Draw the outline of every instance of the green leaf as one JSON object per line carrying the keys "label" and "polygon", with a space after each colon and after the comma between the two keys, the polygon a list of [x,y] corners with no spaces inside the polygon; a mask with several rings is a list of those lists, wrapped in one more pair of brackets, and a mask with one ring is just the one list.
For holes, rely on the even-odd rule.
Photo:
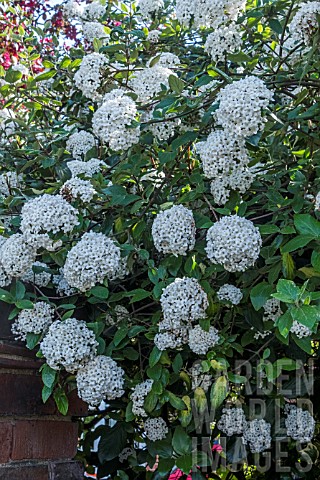
{"label": "green leaf", "polygon": [[161,357],[162,353],[162,351],[161,351],[155,346],[152,351],[149,358],[149,363],[150,367],[154,367],[159,361]]}
{"label": "green leaf", "polygon": [[179,410],[183,410],[187,407],[183,400],[171,392],[169,391],[167,391],[168,396],[170,404],[176,409]]}
{"label": "green leaf", "polygon": [[112,460],[117,457],[121,451],[125,448],[127,440],[127,433],[123,422],[119,422],[112,427],[105,426],[105,428],[102,433],[98,447],[98,458],[101,463]]}
{"label": "green leaf", "polygon": [[279,295],[273,294],[272,296],[281,300],[287,303],[293,303],[298,300],[299,295],[300,291],[299,287],[295,285],[294,281],[281,279],[278,281],[277,288],[277,294],[280,294],[281,298],[279,298]]}
{"label": "green leaf", "polygon": [[34,307],[34,303],[29,300],[19,300],[15,302],[16,307],[20,309],[33,309]]}
{"label": "green leaf", "polygon": [[300,349],[310,355],[312,354],[312,345],[310,337],[307,337],[299,338],[295,335],[292,335],[292,337],[294,341]]}
{"label": "green leaf", "polygon": [[312,265],[316,271],[320,272],[320,253],[313,251],[311,258],[311,263]]}
{"label": "green leaf", "polygon": [[226,397],[228,392],[228,387],[227,380],[226,376],[220,376],[215,382],[212,386],[210,394],[210,400],[212,408],[216,409],[222,404]]}
{"label": "green leaf", "polygon": [[56,70],[51,70],[40,74],[35,77],[35,82],[44,81],[54,77],[56,74],[57,73]]}
{"label": "green leaf", "polygon": [[273,287],[265,282],[261,282],[252,288],[250,292],[250,298],[253,306],[255,310],[258,310],[264,306],[268,299],[270,299],[273,289]]}
{"label": "green leaf", "polygon": [[293,321],[290,310],[287,310],[284,314],[279,317],[275,323],[275,324],[278,328],[281,335],[286,339],[288,335],[293,323]]}
{"label": "green leaf", "polygon": [[315,324],[319,322],[320,320],[320,308],[316,306],[307,305],[303,305],[300,307],[291,309],[291,314],[294,320],[298,321],[297,322],[302,324],[312,330]]}
{"label": "green leaf", "polygon": [[14,303],[14,299],[12,295],[7,291],[1,288],[0,289],[0,301],[2,301],[6,303],[12,304]]}
{"label": "green leaf", "polygon": [[102,299],[107,299],[109,296],[109,292],[108,288],[101,286],[96,286],[92,288],[91,287],[90,293],[96,297]]}
{"label": "green leaf", "polygon": [[42,380],[45,386],[49,388],[52,388],[55,382],[57,374],[57,371],[51,368],[49,365],[45,364],[44,364],[42,369],[41,370]]}
{"label": "green leaf", "polygon": [[192,440],[186,432],[181,426],[177,426],[175,429],[173,436],[172,443],[175,452],[179,455],[183,455],[191,453],[192,445]]}
{"label": "green leaf", "polygon": [[155,409],[157,405],[158,401],[158,395],[152,391],[148,393],[144,401],[144,407],[147,413],[152,413]]}
{"label": "green leaf", "polygon": [[66,394],[62,388],[57,388],[59,389],[56,389],[53,395],[56,405],[59,411],[62,415],[67,415],[69,406],[68,398],[67,398]]}
{"label": "green leaf", "polygon": [[170,75],[168,80],[169,82],[170,89],[178,93],[181,93],[185,87],[185,85],[183,81],[175,75]]}
{"label": "green leaf", "polygon": [[5,81],[11,84],[12,84],[18,81],[22,78],[22,72],[10,69],[6,72],[5,79]]}
{"label": "green leaf", "polygon": [[140,301],[151,296],[152,293],[143,289],[137,289],[135,290],[130,292],[130,296],[132,296],[131,301],[130,299],[130,304]]}
{"label": "green leaf", "polygon": [[39,334],[27,333],[26,338],[26,342],[28,349],[32,350],[39,342],[41,338],[41,334]]}
{"label": "green leaf", "polygon": [[309,244],[314,238],[314,236],[308,235],[299,235],[288,242],[281,248],[281,252],[284,253],[289,253],[305,246]]}
{"label": "green leaf", "polygon": [[292,256],[288,253],[283,253],[282,255],[283,271],[284,277],[287,279],[293,279],[294,277],[295,265]]}
{"label": "green leaf", "polygon": [[50,388],[44,385],[42,389],[42,400],[45,404],[51,395],[53,390],[52,387]]}
{"label": "green leaf", "polygon": [[281,23],[276,19],[270,19],[269,22],[269,24],[272,30],[279,35],[281,35],[283,29]]}
{"label": "green leaf", "polygon": [[182,357],[180,353],[178,353],[175,358],[172,364],[173,371],[176,373],[179,373],[183,365],[183,361]]}
{"label": "green leaf", "polygon": [[320,222],[313,218],[311,215],[307,214],[298,214],[294,216],[294,224],[299,233],[303,234],[304,235],[309,235],[314,237],[312,238],[319,238],[320,236]]}
{"label": "green leaf", "polygon": [[230,382],[237,384],[245,384],[247,382],[247,378],[244,376],[234,374],[230,372],[228,372],[228,378]]}
{"label": "green leaf", "polygon": [[193,454],[187,454],[189,455],[184,455],[180,457],[176,460],[176,466],[180,469],[186,474],[190,474],[189,473],[193,466]]}
{"label": "green leaf", "polygon": [[127,335],[128,331],[128,327],[127,326],[123,326],[117,331],[114,337],[113,342],[115,346],[118,346],[121,342]]}

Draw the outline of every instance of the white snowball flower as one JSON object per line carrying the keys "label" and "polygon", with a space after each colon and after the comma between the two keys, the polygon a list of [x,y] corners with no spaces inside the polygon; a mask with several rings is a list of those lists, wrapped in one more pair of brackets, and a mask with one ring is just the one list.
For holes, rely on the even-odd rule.
{"label": "white snowball flower", "polygon": [[249,220],[235,215],[236,216],[226,216],[222,218],[211,227],[207,233],[207,245],[206,250],[208,258],[215,264],[222,264],[226,270],[232,272],[241,272],[246,270],[253,265],[259,256],[262,243],[261,236],[257,227]]}
{"label": "white snowball flower", "polygon": [[194,27],[210,27],[215,28],[229,21],[235,21],[238,17],[239,13],[245,8],[246,0],[195,0],[191,2],[187,0],[176,0],[176,15],[179,22],[188,27],[193,20]]}
{"label": "white snowball flower", "polygon": [[188,331],[186,327],[171,329],[171,331],[167,331],[161,332],[155,335],[154,342],[155,346],[161,351],[164,351],[168,349],[176,349],[180,348],[188,342]]}
{"label": "white snowball flower", "polygon": [[27,67],[24,65],[19,63],[12,66],[12,68],[13,71],[18,71],[22,73],[22,75],[30,76],[29,75],[29,71]]}
{"label": "white snowball flower", "polygon": [[247,192],[257,177],[263,173],[261,164],[258,164],[251,167],[245,167],[239,166],[235,167],[231,174],[222,175],[211,181],[210,186],[210,190],[213,197],[215,203],[219,205],[224,205],[228,200],[230,196],[231,190],[238,191],[243,194]]}
{"label": "white snowball flower", "polygon": [[101,23],[97,22],[92,22],[86,21],[82,23],[82,30],[84,38],[90,42],[93,42],[95,38],[96,39],[101,39],[105,42],[107,42],[108,41],[110,37],[106,32],[105,28]]}
{"label": "white snowball flower", "polygon": [[247,427],[247,423],[244,412],[242,408],[225,408],[221,411],[223,412],[217,424],[218,429],[228,436],[243,434]]}
{"label": "white snowball flower", "polygon": [[28,243],[24,235],[18,234],[14,234],[6,240],[6,241],[2,246],[0,252],[0,260],[7,277],[20,277],[31,268],[36,259],[36,249]]}
{"label": "white snowball flower", "polygon": [[276,322],[278,319],[283,313],[281,309],[280,301],[278,299],[272,298],[268,300],[267,300],[265,304],[263,306],[264,313],[263,317],[263,321],[271,321]]}
{"label": "white snowball flower", "polygon": [[155,219],[152,226],[152,238],[157,251],[167,254],[172,254],[176,256],[181,255],[186,255],[188,250],[193,250],[195,243],[195,239],[196,229],[192,211],[181,205],[176,205],[168,209],[163,211],[158,214]]}
{"label": "white snowball flower", "polygon": [[[20,278],[23,282],[30,283],[36,285],[40,287],[45,287],[50,283],[51,279],[51,273],[48,272],[44,270],[39,272],[34,272],[32,267]],[[37,261],[31,266],[33,267],[46,269],[47,268],[48,268],[46,264],[42,262],[38,261]]]}
{"label": "white snowball flower", "polygon": [[90,150],[97,144],[94,137],[91,133],[81,130],[81,131],[73,133],[69,138],[66,143],[66,150],[72,153],[72,156],[76,159],[80,160]]}
{"label": "white snowball flower", "polygon": [[147,63],[147,67],[150,67],[153,63],[153,62],[156,58],[156,65],[168,68],[174,68],[180,65],[182,63],[181,62],[178,56],[169,52],[163,52],[151,58]]}
{"label": "white snowball flower", "polygon": [[112,240],[102,233],[91,232],[83,234],[81,239],[68,253],[64,268],[64,276],[70,286],[77,288],[82,292],[88,290],[98,283],[102,283],[105,278],[110,278],[116,272],[119,267],[120,259],[120,248],[116,246]]}
{"label": "white snowball flower", "polygon": [[61,196],[67,200],[67,201],[79,199],[84,203],[89,203],[97,192],[93,187],[90,181],[81,179],[77,177],[73,177],[65,182],[61,188],[60,191]]}
{"label": "white snowball flower", "polygon": [[64,269],[61,267],[59,270],[60,273],[57,275],[53,275],[53,277],[52,281],[56,288],[56,292],[61,296],[70,296],[76,293],[76,289],[70,286],[67,281],[64,275]]}
{"label": "white snowball flower", "polygon": [[144,423],[144,429],[146,437],[151,441],[156,441],[161,440],[165,438],[169,431],[166,423],[165,420],[160,417],[156,418],[148,418]]}
{"label": "white snowball flower", "polygon": [[120,463],[124,463],[130,456],[134,456],[135,455],[135,451],[131,448],[129,447],[125,447],[120,453],[118,457]]}
{"label": "white snowball flower", "polygon": [[298,338],[302,339],[302,338],[311,336],[313,332],[306,326],[296,321],[294,321],[293,324],[290,329],[290,332],[295,334]]}
{"label": "white snowball flower", "polygon": [[73,372],[83,367],[85,362],[92,359],[96,354],[98,343],[95,338],[94,332],[89,329],[84,321],[70,318],[64,321],[57,320],[51,324],[46,335],[40,344],[41,351],[46,359],[48,365],[53,369],[58,370],[63,366],[69,372]]}
{"label": "white snowball flower", "polygon": [[109,312],[107,313],[105,318],[105,322],[107,326],[111,326],[116,325],[120,323],[125,320],[129,320],[130,316],[129,312],[124,306],[120,305],[116,305],[113,312]]}
{"label": "white snowball flower", "polygon": [[22,175],[18,175],[15,171],[8,171],[1,174],[0,175],[0,194],[6,197],[10,195],[14,195],[13,189],[17,189],[21,187],[22,181]]}
{"label": "white snowball flower", "polygon": [[139,0],[138,4],[139,8],[139,11],[142,17],[146,19],[152,18],[154,15],[158,14],[159,11],[164,8],[164,1],[162,0]]}
{"label": "white snowball flower", "polygon": [[72,177],[77,177],[75,176],[83,175],[88,178],[90,178],[101,171],[103,167],[106,167],[106,163],[101,160],[93,158],[88,161],[84,161],[74,160],[67,162],[67,166],[71,172]]}
{"label": "white snowball flower", "polygon": [[82,18],[92,21],[100,19],[105,13],[106,11],[106,6],[101,4],[97,1],[94,1],[84,6],[82,14]]}
{"label": "white snowball flower", "polygon": [[147,414],[144,408],[144,401],[149,392],[151,391],[153,383],[153,380],[149,379],[135,386],[132,393],[131,394],[131,400],[133,403],[132,407],[132,411],[134,415],[139,415],[143,417],[147,417]]}
{"label": "white snowball flower", "polygon": [[311,45],[314,35],[319,28],[318,16],[320,15],[320,2],[316,1],[310,1],[312,2],[301,3],[297,12],[290,23],[289,28],[292,37],[298,41],[303,41],[307,45]]}
{"label": "white snowball flower", "polygon": [[130,148],[134,144],[138,143],[140,135],[140,126],[131,128],[132,123],[137,119],[137,110],[135,102],[121,90],[117,89],[112,91],[104,96],[103,102],[101,106],[93,115],[92,123],[94,132],[103,142],[108,143],[112,150],[118,151]]}
{"label": "white snowball flower", "polygon": [[206,141],[203,141],[196,144],[196,151],[199,155],[201,160],[203,170],[206,177],[210,179],[214,179],[220,176],[224,177],[240,167],[247,167],[251,160],[246,149],[244,138],[236,136],[231,132],[227,132],[222,130],[217,130],[210,133]]}
{"label": "white snowball flower", "polygon": [[293,439],[302,443],[306,443],[311,441],[314,435],[315,425],[316,423],[312,415],[307,410],[303,410],[293,405],[286,405],[285,412],[287,416],[285,420],[285,425],[287,429],[287,436]]}
{"label": "white snowball flower", "polygon": [[220,301],[224,300],[228,301],[234,305],[238,305],[241,301],[243,297],[241,290],[233,285],[227,284],[222,285],[217,292],[217,296]]}
{"label": "white snowball flower", "polygon": [[122,368],[118,366],[116,362],[110,357],[102,355],[98,355],[77,372],[76,378],[78,393],[79,397],[91,406],[98,406],[104,399],[113,400],[120,397],[124,394],[124,372]]}
{"label": "white snowball flower", "polygon": [[159,141],[165,141],[174,135],[181,122],[179,118],[170,119],[170,116],[175,116],[175,114],[170,114],[163,118],[157,118],[153,116],[153,111],[149,111],[143,115],[142,120],[145,123],[150,122],[154,122],[147,125],[146,129],[150,131]]}
{"label": "white snowball flower", "polygon": [[147,68],[134,72],[133,76],[130,80],[129,84],[130,86],[138,97],[138,101],[145,103],[157,96],[161,93],[162,89],[161,85],[163,85],[167,88],[169,88],[169,75],[175,75],[173,71],[160,65],[156,64],[155,66]]}
{"label": "white snowball flower", "polygon": [[206,317],[206,310],[209,306],[207,295],[197,280],[193,278],[183,277],[185,278],[176,278],[174,282],[167,286],[163,291],[160,300],[165,322],[173,328],[178,328],[181,326],[181,322],[186,322],[187,324]]}
{"label": "white snowball flower", "polygon": [[208,391],[211,386],[213,382],[212,376],[210,374],[204,373],[202,371],[201,363],[194,363],[190,369],[189,370],[189,376],[191,376],[192,382],[192,390],[194,390],[199,387],[203,389],[205,392],[209,392]]}
{"label": "white snowball flower", "polygon": [[0,110],[0,139],[3,132],[5,136],[8,137],[14,134],[16,129],[16,125],[14,121],[15,117],[15,115],[13,111],[8,109],[9,108],[2,108],[2,110]]}
{"label": "white snowball flower", "polygon": [[80,89],[85,96],[93,100],[97,100],[101,98],[98,91],[101,85],[101,83],[103,72],[106,66],[107,58],[103,55],[95,52],[85,56],[78,70],[74,76],[74,81],[77,88]]}
{"label": "white snowball flower", "polygon": [[157,30],[152,30],[148,32],[147,40],[151,43],[158,43],[161,35],[161,32]]}
{"label": "white snowball flower", "polygon": [[320,210],[320,192],[318,192],[315,198],[315,210]]}
{"label": "white snowball flower", "polygon": [[80,6],[76,1],[72,0],[68,0],[64,5],[63,3],[62,9],[64,16],[68,19],[72,19],[81,16],[82,10]]}
{"label": "white snowball flower", "polygon": [[247,429],[244,431],[242,439],[244,444],[249,446],[252,453],[259,453],[264,451],[270,448],[272,439],[271,434],[271,424],[262,419],[256,419],[247,423]]}
{"label": "white snowball flower", "polygon": [[269,90],[261,79],[252,76],[248,76],[240,80],[227,85],[218,94],[217,99],[220,103],[218,108],[215,113],[215,117],[219,125],[223,127],[227,133],[231,132],[233,135],[248,136],[255,134],[263,128],[265,121],[262,115],[262,109],[266,109],[273,97],[273,93]]}
{"label": "white snowball flower", "polygon": [[228,25],[220,27],[213,32],[208,35],[204,48],[205,52],[209,54],[215,63],[225,61],[226,55],[238,52],[241,48],[242,42],[242,33],[239,25],[233,24]]}
{"label": "white snowball flower", "polygon": [[27,309],[21,310],[18,316],[13,324],[11,329],[13,334],[15,334],[17,340],[19,339],[25,341],[28,333],[37,334],[41,334],[46,333],[48,327],[52,324],[54,317],[54,309],[48,304],[44,302],[38,302],[34,304],[33,309]]}
{"label": "white snowball flower", "polygon": [[218,343],[220,337],[219,336],[217,329],[211,326],[210,327],[208,332],[202,329],[200,325],[196,325],[195,327],[189,330],[189,339],[188,343],[191,350],[195,353],[199,355],[204,355]]}
{"label": "white snowball flower", "polygon": [[21,230],[29,242],[40,240],[43,233],[45,236],[49,233],[56,234],[62,232],[66,234],[70,232],[79,224],[78,215],[78,211],[73,207],[60,195],[43,194],[28,201],[23,205],[21,212]]}

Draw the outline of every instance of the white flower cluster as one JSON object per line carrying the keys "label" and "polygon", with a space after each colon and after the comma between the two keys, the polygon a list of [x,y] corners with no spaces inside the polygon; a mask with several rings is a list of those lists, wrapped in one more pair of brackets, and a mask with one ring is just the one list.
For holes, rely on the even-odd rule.
{"label": "white flower cluster", "polygon": [[234,53],[238,52],[241,48],[242,42],[242,33],[239,25],[232,23],[227,26],[223,26],[217,29],[213,32],[208,35],[204,48],[205,52],[209,54],[215,63],[224,61],[227,54]]}
{"label": "white flower cluster", "polygon": [[82,30],[84,38],[90,42],[93,42],[95,38],[96,39],[103,39],[104,43],[108,41],[110,37],[106,32],[105,28],[101,23],[97,22],[92,22],[86,21],[82,23]]}
{"label": "white flower cluster", "polygon": [[199,387],[203,389],[206,393],[207,392],[212,384],[212,377],[211,375],[206,373],[202,373],[201,363],[196,363],[192,365],[192,366],[189,370],[189,375],[191,376],[192,384],[192,390],[194,390]]}
{"label": "white flower cluster", "polygon": [[89,203],[97,192],[93,187],[90,181],[81,179],[77,177],[73,177],[65,182],[61,188],[60,191],[61,196],[67,200],[73,200],[80,199],[84,203]]}
{"label": "white flower cluster", "polygon": [[270,321],[276,322],[278,319],[283,313],[281,309],[280,301],[278,299],[272,298],[268,300],[267,300],[263,307],[264,313],[263,318],[263,322]]}
{"label": "white flower cluster", "polygon": [[119,304],[115,306],[114,310],[115,311],[111,313],[107,313],[105,318],[105,322],[107,326],[111,326],[116,325],[125,320],[129,321],[130,315],[130,314],[128,310],[123,306]]}
{"label": "white flower cluster", "polygon": [[286,405],[285,412],[287,416],[285,420],[285,424],[287,431],[287,436],[302,443],[310,442],[314,435],[315,425],[315,421],[312,415],[307,410],[303,410],[293,405]]}
{"label": "white flower cluster", "polygon": [[74,76],[74,80],[76,87],[80,89],[85,96],[93,100],[97,100],[101,97],[98,92],[101,83],[103,71],[107,61],[105,56],[101,54],[95,52],[85,56],[78,70]]}
{"label": "white flower cluster", "polygon": [[158,43],[159,41],[160,35],[161,37],[161,32],[158,30],[152,30],[148,32],[147,40],[151,43]]}
{"label": "white flower cluster", "polygon": [[74,160],[67,162],[67,166],[71,172],[72,177],[77,177],[75,176],[83,175],[88,178],[90,178],[97,173],[101,171],[102,168],[106,166],[105,162],[96,158],[92,158],[91,160],[85,161]]}
{"label": "white flower cluster", "polygon": [[207,243],[206,250],[208,258],[215,264],[222,264],[226,270],[232,272],[241,272],[246,270],[253,265],[259,256],[262,243],[261,236],[258,229],[251,221],[236,215],[234,216],[226,216],[222,218],[211,227],[207,233]]}
{"label": "white flower cluster", "polygon": [[178,118],[170,119],[170,116],[174,116],[174,114],[170,114],[166,117],[162,119],[156,118],[153,115],[153,110],[143,116],[143,122],[155,122],[153,123],[147,124],[147,129],[160,141],[166,141],[175,134],[177,127],[181,124],[181,120]]}
{"label": "white flower cluster", "polygon": [[148,67],[152,66],[154,61],[156,60],[156,65],[168,68],[170,69],[178,66],[182,63],[181,62],[178,56],[169,52],[163,52],[159,55],[151,58],[147,63],[147,67]]}
{"label": "white flower cluster", "polygon": [[315,210],[320,210],[320,192],[318,192],[315,198]]}
{"label": "white flower cluster", "polygon": [[144,423],[144,428],[146,436],[150,441],[156,441],[164,439],[168,433],[168,428],[166,423],[165,420],[160,417],[156,418],[148,418]]}
{"label": "white flower cluster", "polygon": [[12,333],[16,335],[16,339],[24,340],[25,342],[28,333],[39,334],[46,333],[48,327],[52,324],[54,316],[54,309],[48,304],[44,302],[38,302],[34,304],[33,309],[25,309],[21,310],[17,318],[13,324],[11,329]]}
{"label": "white flower cluster", "polygon": [[106,11],[106,7],[99,2],[97,1],[93,1],[85,6],[81,15],[84,19],[93,21],[99,19],[104,15]]}
{"label": "white flower cluster", "polygon": [[257,453],[262,452],[270,448],[272,439],[271,434],[271,425],[263,419],[256,419],[248,422],[247,427],[243,434],[242,440],[245,445],[249,445],[249,447],[252,453]]}
{"label": "white flower cluster", "polygon": [[120,463],[124,463],[130,456],[134,456],[135,455],[135,451],[131,448],[129,447],[125,447],[120,453],[118,457]]}
{"label": "white flower cluster", "polygon": [[135,386],[131,395],[131,400],[133,403],[132,407],[132,411],[134,415],[139,415],[143,417],[147,417],[147,414],[144,408],[144,401],[149,392],[151,391],[153,383],[153,380],[149,379]]}
{"label": "white flower cluster", "polygon": [[60,195],[43,194],[28,201],[23,206],[21,212],[21,229],[27,240],[31,242],[40,242],[43,234],[45,239],[48,233],[56,234],[61,232],[68,233],[72,231],[79,223],[78,218],[78,211],[73,207]]}
{"label": "white flower cluster", "polygon": [[79,17],[81,15],[82,11],[80,6],[76,1],[72,0],[68,0],[67,2],[63,4],[62,9],[63,13],[66,18],[71,19]]}
{"label": "white flower cluster", "polygon": [[[51,274],[48,272],[44,270],[39,272],[34,272],[32,268],[25,272],[21,278],[22,281],[27,283],[31,283],[40,287],[44,287],[48,285],[50,283],[51,279]],[[47,265],[46,264],[42,262],[37,261],[31,266],[33,267],[46,269]]]}
{"label": "white flower cluster", "polygon": [[129,84],[130,86],[138,97],[138,101],[145,103],[157,96],[162,90],[161,85],[163,85],[167,88],[169,88],[169,75],[175,75],[173,71],[167,68],[157,64],[155,66],[147,68],[134,72],[133,76],[130,80]]}
{"label": "white flower cluster", "polygon": [[222,410],[222,414],[219,421],[218,420],[217,426],[222,432],[228,436],[237,435],[243,434],[247,427],[247,423],[244,412],[242,408],[236,407],[238,408],[225,408]]}
{"label": "white flower cluster", "polygon": [[189,335],[188,344],[191,350],[195,353],[199,355],[204,355],[219,342],[220,337],[216,328],[210,326],[209,331],[203,330],[200,325],[197,325],[189,330]]}
{"label": "white flower cluster", "polygon": [[83,293],[98,283],[102,283],[104,279],[112,277],[116,272],[119,267],[120,261],[120,248],[116,246],[112,240],[102,233],[91,232],[83,234],[81,240],[68,253],[64,268],[64,276],[70,286],[77,288]]}
{"label": "white flower cluster", "polygon": [[302,3],[299,8],[298,11],[293,18],[290,24],[289,29],[292,37],[298,41],[303,41],[307,45],[311,45],[314,35],[319,28],[318,16],[320,15],[320,2],[316,1],[312,1],[310,2]]}
{"label": "white flower cluster", "polygon": [[181,255],[186,255],[187,251],[193,249],[195,244],[195,239],[196,229],[192,211],[181,205],[175,205],[169,209],[161,212],[156,217],[152,226],[152,238],[157,251],[167,254],[172,254],[176,256]]}
{"label": "white flower cluster", "polygon": [[116,362],[110,357],[102,355],[98,355],[77,372],[76,379],[79,397],[91,406],[98,406],[104,399],[113,400],[120,397],[124,394],[124,372],[122,368],[118,366]]}
{"label": "white flower cluster", "polygon": [[238,305],[241,301],[243,297],[241,290],[233,285],[227,284],[222,285],[217,292],[217,296],[220,301],[224,300],[229,302],[233,304],[234,305]]}
{"label": "white flower cluster", "polygon": [[152,18],[153,15],[157,14],[160,10],[164,8],[164,1],[162,0],[139,0],[138,6],[142,17],[146,19]]}
{"label": "white flower cluster", "polygon": [[224,205],[229,199],[231,190],[237,190],[243,194],[250,188],[253,182],[260,173],[261,175],[261,163],[251,167],[238,167],[229,175],[217,177],[216,179],[211,181],[210,189],[215,203],[219,205]]}
{"label": "white flower cluster", "polygon": [[53,277],[52,281],[55,286],[56,290],[57,293],[62,296],[70,296],[76,293],[76,289],[70,286],[67,281],[64,275],[64,269],[60,267],[59,272],[61,272],[57,275],[53,275]]}
{"label": "white flower cluster", "polygon": [[94,147],[96,143],[94,137],[91,133],[81,130],[81,131],[73,133],[69,138],[66,143],[66,150],[72,153],[73,157],[78,160],[82,158],[90,149]]}
{"label": "white flower cluster", "polygon": [[209,306],[207,295],[197,280],[193,278],[184,277],[182,278],[176,278],[174,282],[169,285],[164,289],[160,299],[165,324],[169,330],[169,328],[180,328],[181,322],[185,322],[188,325],[195,321],[206,317],[206,310]]}
{"label": "white flower cluster", "polygon": [[312,331],[306,326],[300,323],[295,320],[293,323],[293,324],[290,329],[290,332],[294,334],[299,338],[301,339],[305,337],[308,337],[312,335]]}
{"label": "white flower cluster", "polygon": [[129,128],[137,117],[137,110],[135,102],[129,97],[122,90],[116,89],[105,95],[101,107],[94,113],[92,121],[93,129],[94,133],[104,142],[109,143],[110,149],[117,151],[130,148],[134,144],[138,143],[140,135],[140,127]]}
{"label": "white flower cluster", "polygon": [[223,127],[226,132],[230,132],[231,134],[245,137],[255,134],[263,128],[265,122],[261,110],[267,108],[273,97],[273,93],[269,90],[261,79],[252,76],[248,76],[240,80],[227,85],[218,94],[217,99],[220,103],[218,108],[215,113],[215,117],[219,125]]}
{"label": "white flower cluster", "polygon": [[84,366],[85,362],[92,359],[96,354],[98,343],[95,338],[94,332],[88,329],[86,322],[74,318],[70,318],[64,321],[57,320],[51,324],[46,335],[40,344],[41,351],[46,359],[48,365],[53,369],[58,370],[63,367],[69,372],[73,372]]}
{"label": "white flower cluster", "polygon": [[36,259],[36,249],[27,243],[25,236],[17,233],[8,238],[2,245],[0,251],[0,262],[3,268],[4,272],[1,272],[1,281],[4,282],[3,286],[9,284],[11,277],[20,277],[32,267]]}
{"label": "white flower cluster", "polygon": [[22,177],[22,175],[18,175],[15,171],[7,171],[7,172],[0,174],[0,194],[6,197],[14,194],[13,189],[17,189],[17,188],[21,187]]}
{"label": "white flower cluster", "polygon": [[161,331],[166,327],[163,321],[159,326],[160,333],[156,334],[154,341],[155,346],[161,351],[164,351],[168,349],[177,349],[185,345],[188,341],[188,329],[185,327],[171,329],[171,331]]}
{"label": "white flower cluster", "polygon": [[233,21],[237,19],[239,14],[245,8],[246,0],[195,0],[191,2],[187,0],[176,0],[176,13],[178,21],[188,27],[193,19],[194,27],[209,27],[216,28],[220,25],[224,24],[229,21]]}

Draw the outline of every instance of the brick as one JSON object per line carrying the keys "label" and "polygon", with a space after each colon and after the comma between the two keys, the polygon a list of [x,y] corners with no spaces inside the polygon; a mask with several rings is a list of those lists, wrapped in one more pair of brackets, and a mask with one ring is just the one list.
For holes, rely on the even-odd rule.
{"label": "brick", "polygon": [[0,465],[0,480],[83,480],[83,469],[80,463],[75,461],[56,462],[39,463],[35,462],[14,462],[9,465]]}
{"label": "brick", "polygon": [[11,423],[9,422],[3,422],[5,423],[0,423],[0,437],[1,441],[0,454],[0,463],[5,463],[9,461],[11,452],[12,444],[13,431],[13,427]]}
{"label": "brick", "polygon": [[48,420],[17,420],[14,425],[13,430],[13,438],[11,456],[11,460],[46,459],[71,459],[76,455],[78,439],[78,427],[77,423],[68,421]]}

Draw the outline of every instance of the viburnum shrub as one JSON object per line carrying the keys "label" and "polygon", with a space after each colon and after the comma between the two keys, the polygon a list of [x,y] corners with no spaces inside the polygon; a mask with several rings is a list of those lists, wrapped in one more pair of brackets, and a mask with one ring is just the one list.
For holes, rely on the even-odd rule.
{"label": "viburnum shrub", "polygon": [[[320,479],[317,401],[312,412],[312,396],[317,393],[320,305],[320,184],[319,31],[320,1],[298,2],[283,0],[151,0],[80,3],[71,0],[55,7],[60,20],[79,32],[76,43],[64,46],[65,36],[53,35],[49,50],[41,49],[52,26],[48,18],[33,27],[7,30],[8,41],[28,46],[15,51],[15,61],[1,70],[0,153],[1,234],[0,241],[0,299],[11,306],[9,317],[14,335],[42,358],[43,402],[52,395],[61,413],[68,413],[68,394],[73,388],[90,406],[90,416],[83,421],[79,455],[89,471],[113,479],[175,478],[248,479]],[[42,74],[31,68],[35,59],[41,61]],[[25,11],[5,4],[10,15]],[[33,23],[36,16],[27,14],[24,21]],[[92,448],[98,438],[98,451]]]}

